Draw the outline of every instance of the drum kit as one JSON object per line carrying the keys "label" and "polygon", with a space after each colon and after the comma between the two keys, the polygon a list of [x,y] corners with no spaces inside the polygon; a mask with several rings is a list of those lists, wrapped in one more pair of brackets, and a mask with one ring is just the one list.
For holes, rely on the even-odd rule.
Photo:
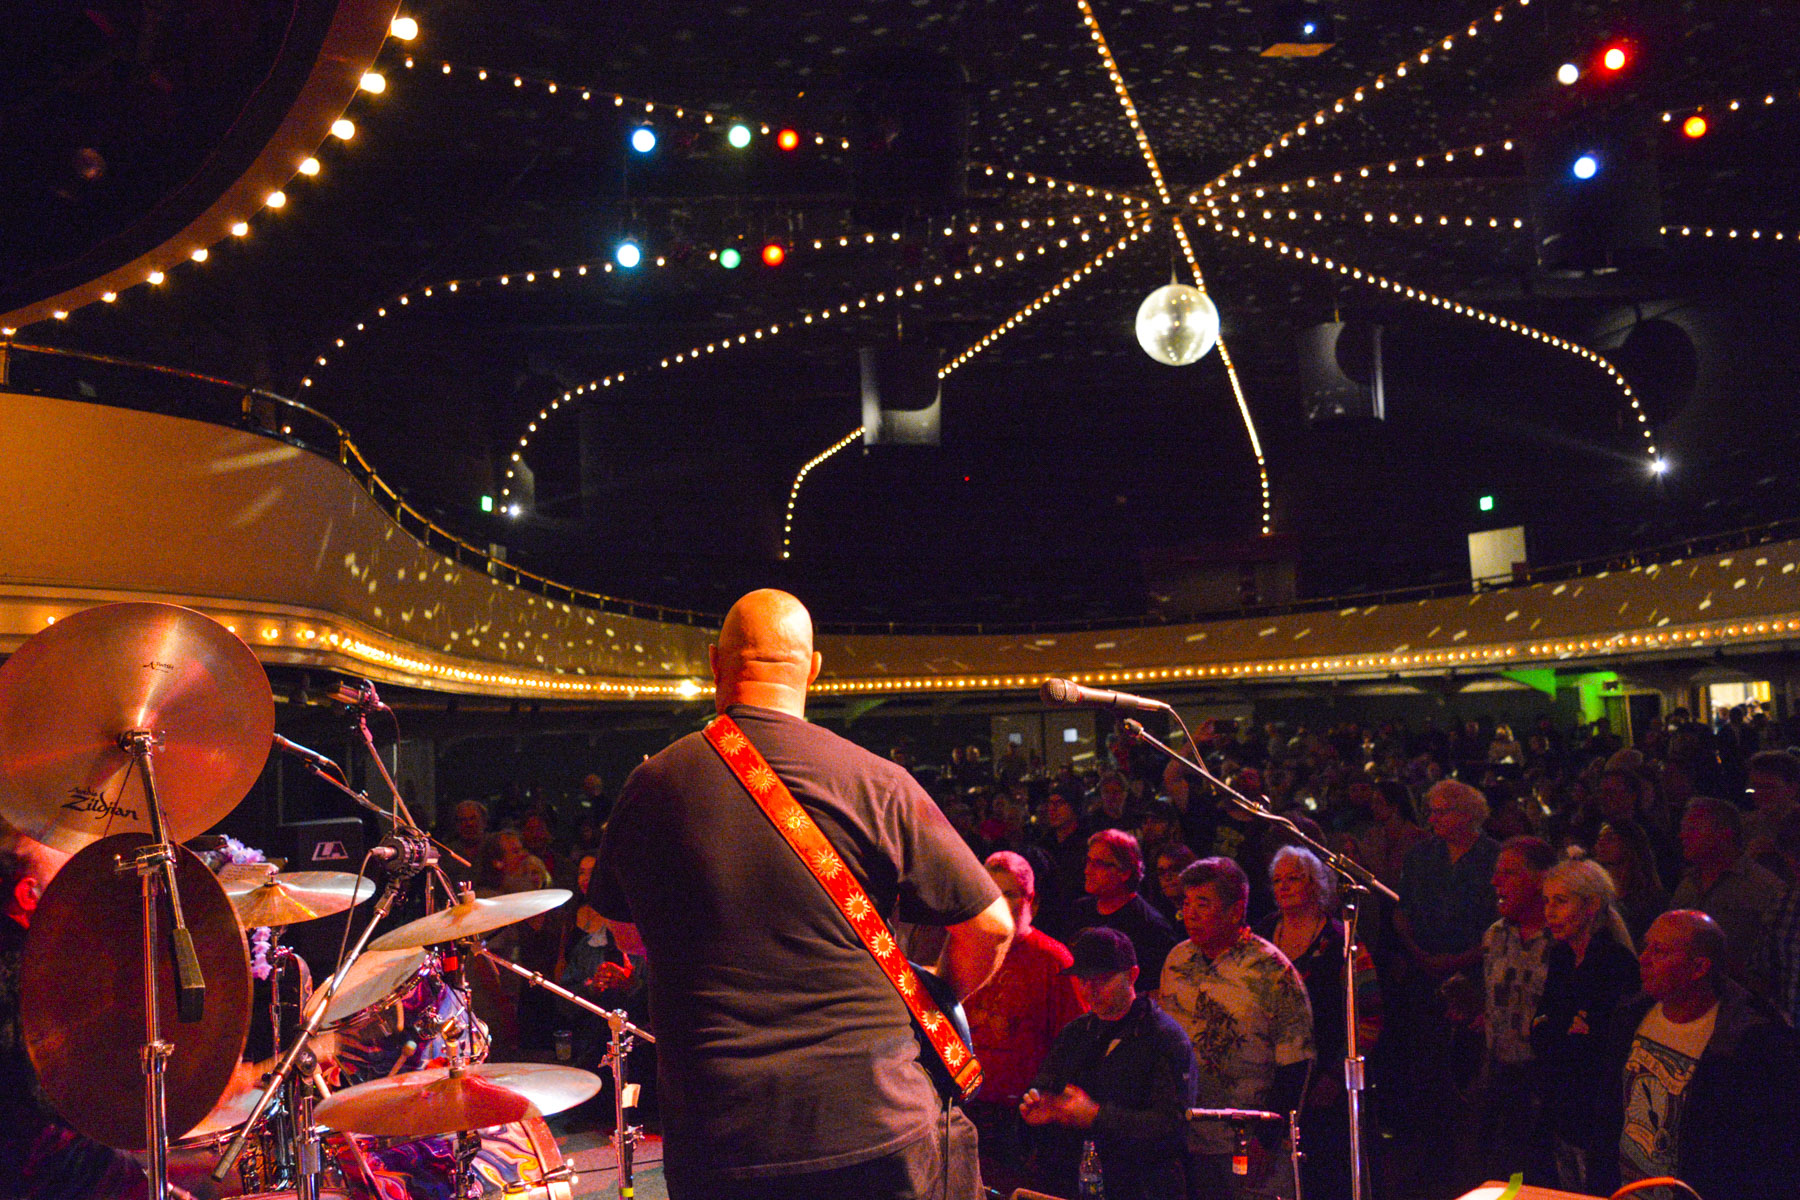
{"label": "drum kit", "polygon": [[[32,917],[19,971],[20,1027],[43,1094],[71,1128],[101,1144],[142,1156],[153,1200],[180,1196],[360,1200],[489,1194],[568,1200],[576,1180],[541,1118],[583,1103],[601,1088],[598,1075],[561,1065],[487,1063],[487,1029],[473,1011],[463,963],[480,957],[605,1018],[610,1025],[620,1197],[631,1195],[623,1065],[634,1038],[655,1039],[628,1021],[486,950],[481,936],[561,907],[572,895],[557,888],[482,898],[454,889],[438,865],[439,846],[415,823],[380,761],[362,711],[362,736],[392,799],[387,809],[352,789],[335,763],[306,751],[312,772],[385,821],[387,834],[366,859],[383,881],[342,872],[282,872],[273,864],[226,865],[215,874],[189,844],[228,815],[257,779],[276,738],[272,690],[256,657],[232,632],[198,612],[168,604],[126,603],[87,608],[26,640],[0,668],[0,816],[25,835],[71,856],[47,887]],[[305,960],[280,942],[287,926],[353,911],[373,900],[367,920],[324,984],[314,989]],[[269,1018],[280,1055],[261,1065],[242,1063],[253,1012],[252,965],[247,930],[268,929]],[[417,879],[427,915],[375,936],[376,929]]]}

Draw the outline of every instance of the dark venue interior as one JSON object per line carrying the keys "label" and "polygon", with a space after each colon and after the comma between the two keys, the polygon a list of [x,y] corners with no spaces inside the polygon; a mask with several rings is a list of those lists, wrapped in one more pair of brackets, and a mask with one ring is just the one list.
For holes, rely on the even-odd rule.
{"label": "dark venue interior", "polygon": [[[1779,0],[881,0],[602,4],[549,0],[50,0],[15,12],[0,87],[0,900],[0,1199],[145,1195],[333,1198],[884,1195],[869,1172],[953,1132],[854,1124],[862,1092],[770,1056],[766,1078],[690,1074],[698,977],[630,867],[757,861],[723,832],[657,825],[680,792],[659,773],[725,707],[773,708],[797,596],[823,667],[795,685],[809,730],[745,733],[841,852],[901,950],[965,1002],[986,1081],[966,1105],[987,1195],[1424,1200],[1529,1196],[1800,1197],[1782,1155],[1799,1151],[1800,773],[1800,10]],[[1153,1020],[1181,1036],[1170,1082],[1076,1071],[1077,1040]],[[864,828],[812,794],[801,745],[888,779],[913,816]],[[992,980],[962,959],[990,883],[1012,931]],[[941,873],[882,840],[910,822],[954,831]],[[806,1149],[714,1129],[729,1093]],[[1284,1035],[1282,980],[1307,1001]]]}

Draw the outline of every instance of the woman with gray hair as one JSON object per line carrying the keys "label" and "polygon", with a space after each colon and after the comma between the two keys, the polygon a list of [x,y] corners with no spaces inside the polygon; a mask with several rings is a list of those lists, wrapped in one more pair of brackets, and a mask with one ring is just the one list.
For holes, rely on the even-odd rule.
{"label": "woman with gray hair", "polygon": [[1547,974],[1531,1036],[1542,1103],[1542,1119],[1554,1150],[1560,1187],[1574,1192],[1588,1191],[1587,1148],[1602,1141],[1596,1100],[1606,1085],[1602,1040],[1615,1008],[1640,987],[1639,966],[1617,905],[1614,884],[1604,868],[1590,859],[1576,858],[1555,864],[1544,876],[1545,922],[1555,941],[1547,955]]}
{"label": "woman with gray hair", "polygon": [[[1343,983],[1345,926],[1336,917],[1338,892],[1335,876],[1309,849],[1285,845],[1275,852],[1269,872],[1277,911],[1257,924],[1256,933],[1273,943],[1300,973],[1311,1005],[1316,1056],[1312,1084],[1305,1099],[1301,1121],[1304,1142],[1311,1147],[1302,1164],[1302,1193],[1317,1200],[1335,1200],[1349,1195],[1349,1128],[1342,1065],[1345,1054],[1346,1037]],[[1379,1036],[1381,1025],[1380,996],[1373,959],[1360,943],[1355,949],[1354,974],[1357,993],[1359,1048],[1365,1055]]]}

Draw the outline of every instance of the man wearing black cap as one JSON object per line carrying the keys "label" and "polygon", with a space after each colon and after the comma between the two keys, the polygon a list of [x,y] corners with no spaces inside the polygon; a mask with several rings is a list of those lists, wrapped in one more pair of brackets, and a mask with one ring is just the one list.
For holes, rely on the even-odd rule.
{"label": "man wearing black cap", "polygon": [[1135,994],[1139,968],[1131,940],[1116,930],[1099,926],[1082,931],[1072,945],[1073,964],[1066,970],[1088,1012],[1063,1028],[1033,1086],[1022,1099],[1020,1113],[1030,1126],[1056,1126],[1039,1155],[1041,1183],[1051,1192],[1074,1195],[1081,1141],[1092,1138],[1099,1149],[1107,1200],[1183,1200],[1186,1193],[1184,1135],[1186,1110],[1194,1105],[1196,1064],[1186,1033],[1147,996]]}

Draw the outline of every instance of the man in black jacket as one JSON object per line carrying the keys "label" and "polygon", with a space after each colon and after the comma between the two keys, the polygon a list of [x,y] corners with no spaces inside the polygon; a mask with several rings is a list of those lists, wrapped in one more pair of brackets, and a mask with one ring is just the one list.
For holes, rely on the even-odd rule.
{"label": "man in black jacket", "polygon": [[1067,1196],[1077,1194],[1076,1167],[1081,1139],[1093,1138],[1099,1151],[1107,1200],[1183,1200],[1186,1194],[1185,1113],[1195,1103],[1196,1063],[1186,1033],[1146,995],[1136,995],[1137,959],[1131,940],[1117,930],[1097,926],[1081,932],[1072,946],[1073,963],[1067,970],[1088,1013],[1070,1022],[1059,1034],[1033,1088],[1025,1094],[1019,1110],[1028,1125],[1061,1127],[1039,1152],[1040,1179],[1049,1191]]}
{"label": "man in black jacket", "polygon": [[1623,1182],[1660,1175],[1676,1176],[1708,1200],[1793,1200],[1800,1197],[1800,1176],[1793,1165],[1800,1148],[1800,1126],[1790,1097],[1800,1078],[1800,1042],[1772,1010],[1724,975],[1727,941],[1714,919],[1694,910],[1677,910],[1660,916],[1647,931],[1640,961],[1644,994],[1619,1008],[1608,1030],[1604,1079],[1611,1083],[1600,1098],[1602,1139],[1591,1151],[1592,1186],[1607,1193]]}

